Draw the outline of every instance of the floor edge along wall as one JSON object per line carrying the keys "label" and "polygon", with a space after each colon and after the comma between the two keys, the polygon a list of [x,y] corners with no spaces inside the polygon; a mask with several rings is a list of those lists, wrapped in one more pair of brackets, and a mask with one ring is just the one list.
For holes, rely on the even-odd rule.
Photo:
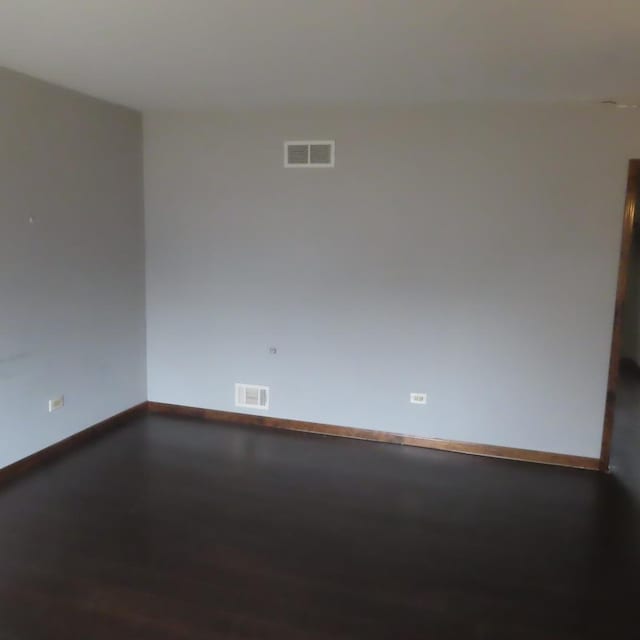
{"label": "floor edge along wall", "polygon": [[228,423],[280,429],[314,434],[417,447],[488,457],[590,470],[599,470],[600,459],[523,449],[403,435],[378,430],[364,429],[285,419],[155,402],[143,402],[87,428],[38,452],[0,469],[0,485],[53,460],[114,428],[125,424],[132,419],[149,413],[180,417],[197,418],[211,422]]}
{"label": "floor edge along wall", "polygon": [[412,446],[451,452],[505,459],[592,470],[599,470],[600,459],[539,451],[432,438],[427,438],[397,434],[379,430],[363,429],[240,413],[184,406],[150,401],[148,407],[150,412],[167,415],[192,417],[211,421],[250,425],[371,441]]}

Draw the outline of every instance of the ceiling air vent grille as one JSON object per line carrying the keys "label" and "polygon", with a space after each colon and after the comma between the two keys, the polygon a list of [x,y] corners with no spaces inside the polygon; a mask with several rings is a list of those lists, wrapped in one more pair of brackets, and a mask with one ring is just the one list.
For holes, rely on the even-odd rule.
{"label": "ceiling air vent grille", "polygon": [[266,410],[269,408],[269,388],[265,386],[253,385],[237,383],[235,386],[235,406],[239,407]]}
{"label": "ceiling air vent grille", "polygon": [[284,167],[303,167],[310,168],[335,167],[335,141],[286,141],[284,147]]}

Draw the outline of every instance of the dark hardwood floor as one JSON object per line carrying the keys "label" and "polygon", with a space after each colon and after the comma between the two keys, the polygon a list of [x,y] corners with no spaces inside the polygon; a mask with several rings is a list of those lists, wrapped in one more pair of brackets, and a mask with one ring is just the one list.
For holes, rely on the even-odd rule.
{"label": "dark hardwood floor", "polygon": [[194,420],[146,415],[63,457],[0,488],[0,639],[164,640],[264,639],[531,639],[638,638],[639,531],[635,493],[616,476],[397,446],[246,427],[204,424]]}

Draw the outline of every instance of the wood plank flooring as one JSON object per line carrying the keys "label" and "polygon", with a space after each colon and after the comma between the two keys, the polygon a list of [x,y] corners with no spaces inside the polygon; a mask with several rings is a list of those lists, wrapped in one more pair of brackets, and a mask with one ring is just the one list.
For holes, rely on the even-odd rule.
{"label": "wood plank flooring", "polygon": [[145,416],[0,489],[0,640],[67,640],[364,639],[432,640],[449,639],[566,639],[636,637],[640,539],[636,495],[615,476],[397,446],[157,416]]}

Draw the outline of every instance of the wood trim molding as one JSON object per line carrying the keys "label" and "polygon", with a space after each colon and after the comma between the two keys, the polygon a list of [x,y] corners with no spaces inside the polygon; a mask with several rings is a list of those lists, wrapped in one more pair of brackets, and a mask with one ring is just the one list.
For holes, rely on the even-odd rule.
{"label": "wood trim molding", "polygon": [[397,434],[379,430],[363,429],[263,416],[170,404],[150,401],[148,405],[149,412],[171,416],[196,418],[208,421],[238,424],[272,428],[371,441],[412,446],[458,453],[584,469],[598,470],[600,462],[597,458],[584,457],[539,451],[432,438],[427,438]]}
{"label": "wood trim molding", "polygon": [[635,207],[638,197],[640,177],[640,160],[631,160],[629,164],[619,261],[610,357],[605,410],[600,460],[600,471],[608,471],[610,460],[616,398],[622,341],[624,304],[626,297],[630,256],[635,214]]}
{"label": "wood trim molding", "polygon": [[0,469],[0,484],[5,484],[20,475],[37,467],[45,464],[71,450],[95,438],[112,429],[125,423],[132,418],[147,412],[147,402],[145,401],[113,416],[91,426],[70,436],[10,465]]}
{"label": "wood trim molding", "polygon": [[538,451],[441,439],[411,436],[370,429],[363,429],[263,416],[155,402],[143,402],[102,421],[47,447],[0,470],[0,486],[33,469],[43,465],[121,425],[133,418],[148,412],[173,416],[195,418],[213,422],[221,422],[271,428],[376,442],[413,446],[450,452],[592,470],[601,468],[599,459]]}

